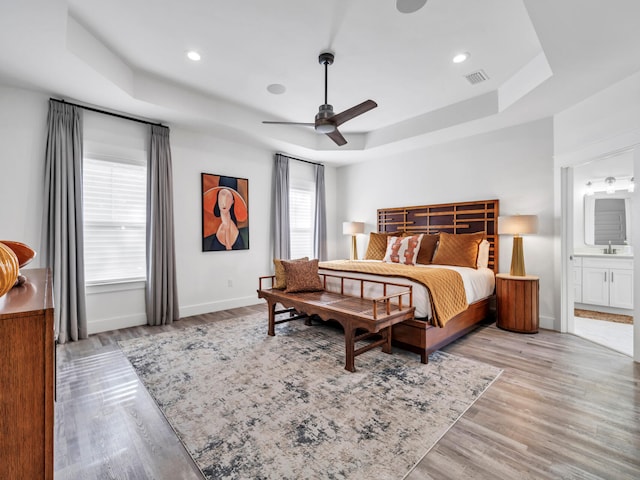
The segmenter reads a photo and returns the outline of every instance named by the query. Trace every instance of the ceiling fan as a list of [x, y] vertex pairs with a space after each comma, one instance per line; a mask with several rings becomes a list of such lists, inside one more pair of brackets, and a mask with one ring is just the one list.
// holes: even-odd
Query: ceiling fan
[[315, 117], [315, 122], [311, 123], [299, 122], [269, 121], [263, 121], [264, 124], [277, 124], [298, 125], [313, 126], [317, 132], [325, 134], [335, 142], [339, 146], [346, 144], [346, 140], [336, 127], [376, 107], [377, 103], [371, 100], [367, 100], [357, 105], [337, 114], [334, 113], [332, 105], [328, 104], [327, 95], [328, 66], [334, 63], [334, 54], [330, 52], [324, 52], [319, 55], [319, 63], [324, 65], [325, 71], [324, 104], [319, 106], [319, 110]]

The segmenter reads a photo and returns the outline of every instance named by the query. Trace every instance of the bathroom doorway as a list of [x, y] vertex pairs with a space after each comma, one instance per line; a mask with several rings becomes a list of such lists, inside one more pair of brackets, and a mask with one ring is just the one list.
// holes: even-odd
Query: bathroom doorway
[[633, 168], [633, 151], [628, 151], [597, 159], [573, 168], [573, 239], [572, 258], [574, 303], [572, 311], [573, 317], [569, 325], [569, 332], [632, 357], [634, 350], [634, 310], [633, 297], [634, 245], [639, 239], [632, 239], [631, 231], [632, 192], [635, 187]]

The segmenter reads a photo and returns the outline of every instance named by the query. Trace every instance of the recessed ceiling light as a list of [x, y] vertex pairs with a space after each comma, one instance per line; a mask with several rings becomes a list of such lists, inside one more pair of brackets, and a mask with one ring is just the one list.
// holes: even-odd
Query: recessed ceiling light
[[463, 52], [454, 56], [452, 60], [455, 63], [461, 63], [467, 60], [470, 56], [471, 55], [467, 52]]
[[284, 85], [280, 84], [271, 84], [267, 86], [267, 90], [271, 93], [277, 95], [282, 94], [286, 91], [286, 87]]
[[420, 9], [426, 4], [427, 0], [396, 0], [396, 7], [399, 12], [404, 13], [414, 13]]
[[187, 52], [187, 56], [190, 60], [195, 61], [200, 61], [201, 57], [201, 55], [197, 52], [192, 50]]

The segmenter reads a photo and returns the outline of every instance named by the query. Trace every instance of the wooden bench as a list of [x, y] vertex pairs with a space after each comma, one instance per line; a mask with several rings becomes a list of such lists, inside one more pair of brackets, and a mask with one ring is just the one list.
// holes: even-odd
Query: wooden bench
[[[392, 325], [414, 318], [415, 307], [413, 306], [412, 287], [395, 283], [346, 277], [320, 273], [326, 290], [327, 276], [341, 279], [340, 293], [326, 291], [295, 293], [286, 293], [282, 290], [271, 288], [263, 288], [263, 283], [270, 279], [272, 286], [276, 276], [267, 276], [259, 277], [258, 297], [266, 300], [268, 305], [268, 335], [275, 336], [275, 325], [303, 318], [307, 325], [311, 325], [311, 316], [316, 316], [324, 321], [335, 320], [343, 327], [345, 336], [345, 369], [351, 372], [355, 371], [355, 356], [382, 345], [382, 352], [391, 353]], [[371, 299], [364, 298], [365, 283], [383, 284], [383, 296]], [[360, 282], [360, 297], [344, 295], [345, 281]], [[379, 335], [383, 337], [356, 349], [356, 343]], [[387, 286], [401, 287], [406, 290], [387, 295]], [[288, 317], [276, 319], [278, 314], [288, 314]], [[276, 310], [276, 304], [280, 304], [286, 309]], [[362, 330], [366, 333], [357, 334], [357, 330]], [[407, 296], [409, 301], [402, 302]]]

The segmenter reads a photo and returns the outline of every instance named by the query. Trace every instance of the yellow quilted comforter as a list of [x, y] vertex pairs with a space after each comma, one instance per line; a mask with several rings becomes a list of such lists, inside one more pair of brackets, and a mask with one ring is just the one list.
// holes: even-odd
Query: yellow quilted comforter
[[443, 268], [423, 268], [399, 264], [368, 262], [360, 262], [343, 260], [319, 262], [319, 268], [337, 271], [363, 273], [391, 277], [402, 277], [421, 284], [426, 287], [430, 300], [434, 325], [442, 327], [449, 320], [468, 308], [462, 277], [458, 272]]

